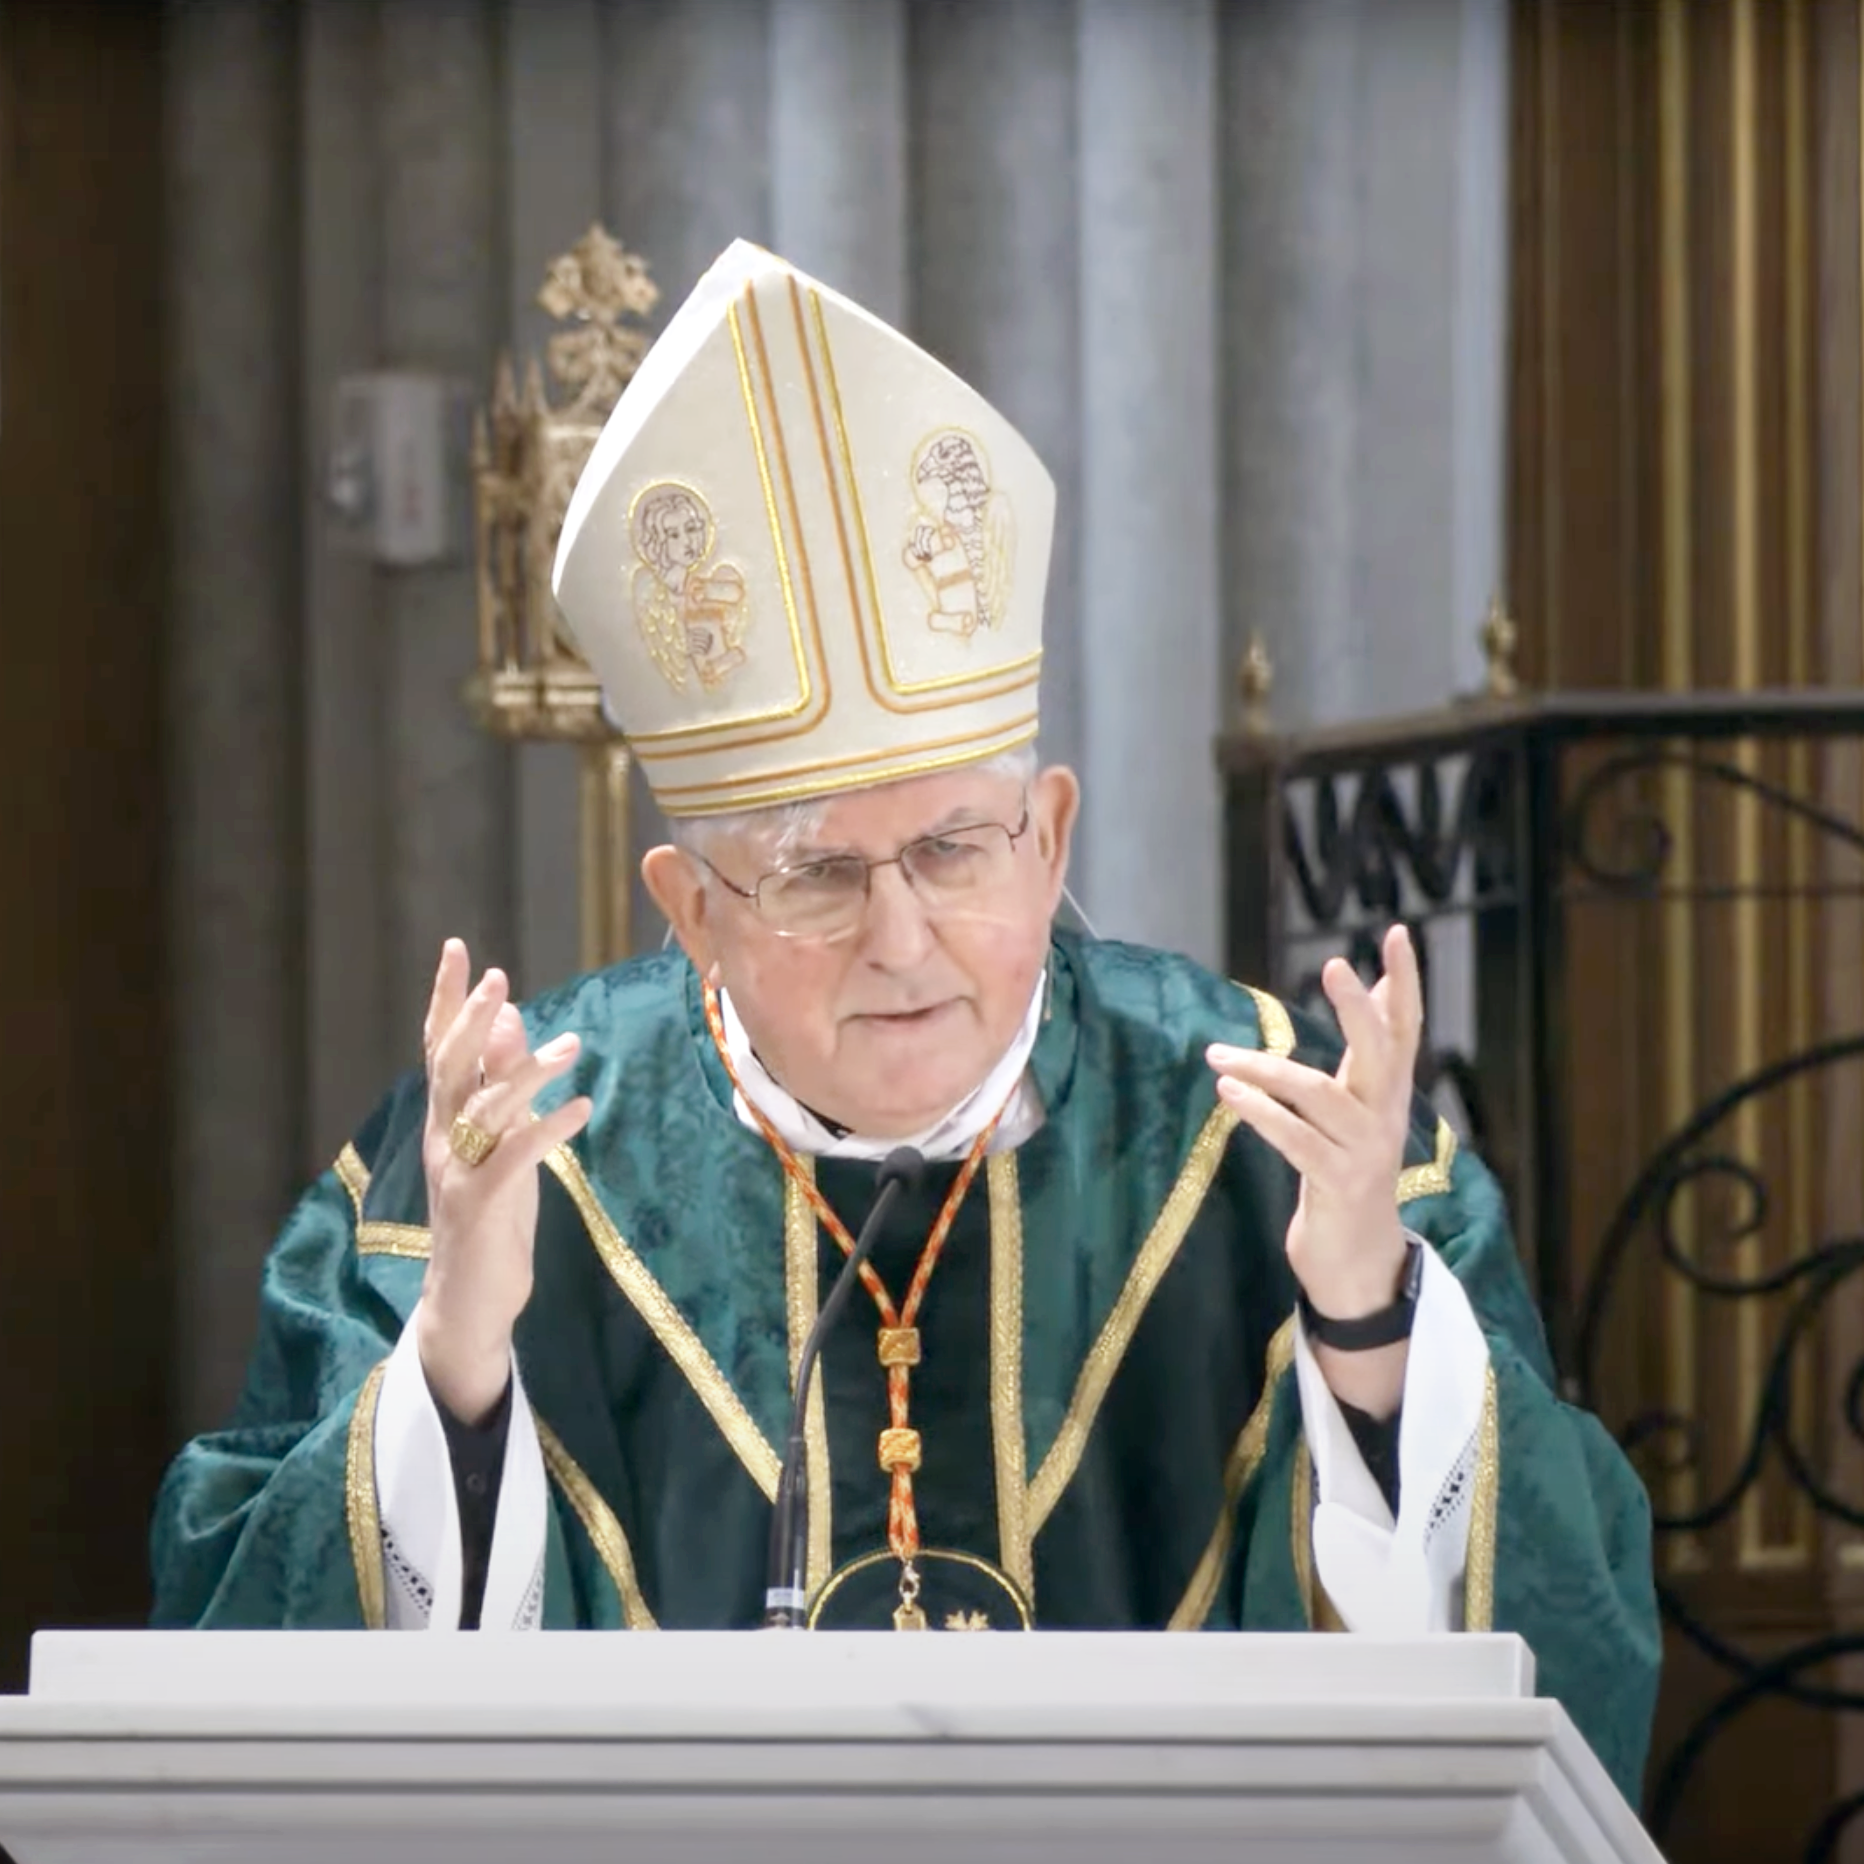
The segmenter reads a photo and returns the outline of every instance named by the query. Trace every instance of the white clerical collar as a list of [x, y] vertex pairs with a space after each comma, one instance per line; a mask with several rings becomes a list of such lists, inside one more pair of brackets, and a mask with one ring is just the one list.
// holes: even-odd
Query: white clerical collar
[[914, 1146], [929, 1162], [962, 1157], [1007, 1098], [1011, 1098], [988, 1149], [992, 1153], [1010, 1150], [1024, 1142], [1043, 1122], [1043, 1105], [1026, 1069], [1041, 1023], [1047, 988], [1046, 970], [1037, 985], [1017, 1036], [983, 1081], [948, 1113], [922, 1132], [902, 1138], [867, 1138], [855, 1133], [837, 1134], [775, 1081], [753, 1052], [748, 1034], [722, 985], [718, 994], [728, 1053], [742, 1087], [734, 1096], [734, 1111], [745, 1126], [757, 1126], [747, 1096], [789, 1146], [800, 1154], [879, 1161], [900, 1145]]

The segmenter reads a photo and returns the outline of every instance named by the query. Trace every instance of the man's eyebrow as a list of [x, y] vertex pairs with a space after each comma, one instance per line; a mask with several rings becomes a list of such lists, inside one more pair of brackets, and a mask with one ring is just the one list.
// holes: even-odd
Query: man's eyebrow
[[[986, 804], [970, 804], [953, 808], [932, 823], [917, 830], [902, 845], [935, 837], [957, 827], [980, 825], [993, 819]], [[787, 847], [780, 858], [783, 865], [797, 865], [844, 856], [855, 856], [863, 859], [874, 858], [846, 843], [834, 844], [799, 841]]]

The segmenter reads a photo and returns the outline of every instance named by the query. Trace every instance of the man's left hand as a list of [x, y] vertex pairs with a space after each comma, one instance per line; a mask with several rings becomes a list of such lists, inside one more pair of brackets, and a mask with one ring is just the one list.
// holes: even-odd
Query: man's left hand
[[[1369, 991], [1345, 960], [1331, 959], [1321, 978], [1347, 1043], [1335, 1073], [1263, 1052], [1214, 1044], [1207, 1052], [1221, 1098], [1301, 1175], [1300, 1194], [1286, 1241], [1289, 1263], [1315, 1309], [1332, 1319], [1350, 1320], [1384, 1309], [1396, 1298], [1405, 1260], [1405, 1240], [1397, 1209], [1396, 1189], [1410, 1123], [1414, 1073], [1424, 1015], [1416, 953], [1403, 926], [1394, 926], [1383, 941], [1384, 976]], [[1322, 1364], [1342, 1397], [1332, 1366], [1352, 1356], [1327, 1353]]]

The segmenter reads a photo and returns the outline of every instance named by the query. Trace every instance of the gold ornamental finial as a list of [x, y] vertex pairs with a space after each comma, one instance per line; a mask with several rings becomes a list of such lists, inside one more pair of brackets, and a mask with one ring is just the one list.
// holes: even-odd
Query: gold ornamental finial
[[521, 386], [509, 355], [498, 358], [491, 399], [475, 425], [473, 457], [477, 541], [479, 664], [467, 688], [467, 701], [484, 727], [506, 738], [603, 744], [619, 737], [604, 713], [598, 681], [560, 628], [550, 580], [559, 533], [576, 481], [610, 412], [645, 355], [650, 339], [640, 322], [659, 299], [645, 261], [596, 226], [548, 266], [537, 302], [569, 327], [550, 336], [547, 345], [549, 376], [566, 398], [553, 404], [535, 357], [524, 366]]
[[645, 260], [595, 225], [575, 245], [549, 264], [536, 302], [564, 327], [545, 345], [549, 376], [563, 399], [554, 405], [535, 357], [518, 374], [508, 354], [497, 361], [490, 401], [476, 416], [472, 438], [478, 617], [478, 663], [466, 687], [466, 701], [482, 727], [505, 739], [577, 743], [582, 749], [582, 945], [585, 965], [597, 966], [628, 955], [631, 893], [626, 744], [606, 713], [599, 680], [562, 630], [551, 585], [553, 563], [567, 506], [599, 433], [652, 341], [642, 322], [660, 297]]
[[1493, 595], [1479, 637], [1486, 663], [1486, 694], [1493, 698], [1514, 697], [1519, 691], [1519, 680], [1514, 661], [1518, 643], [1518, 626], [1508, 614], [1498, 595]]
[[1242, 727], [1245, 734], [1251, 736], [1267, 736], [1271, 728], [1268, 711], [1268, 702], [1274, 679], [1273, 667], [1261, 634], [1253, 632], [1238, 670], [1237, 683], [1242, 705]]
[[641, 320], [651, 313], [660, 296], [644, 259], [621, 246], [600, 225], [593, 225], [575, 246], [551, 262], [536, 302], [554, 318], [581, 326], [552, 336], [546, 346], [551, 374], [575, 398], [563, 413], [593, 415], [599, 427], [640, 365], [650, 341], [645, 331], [624, 320]]

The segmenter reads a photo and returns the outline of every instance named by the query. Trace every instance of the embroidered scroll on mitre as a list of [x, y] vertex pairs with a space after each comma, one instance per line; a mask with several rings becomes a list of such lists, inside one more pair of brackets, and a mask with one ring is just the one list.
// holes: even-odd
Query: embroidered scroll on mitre
[[885, 323], [761, 249], [738, 241], [712, 266], [652, 348], [603, 429], [568, 508], [554, 569], [556, 599], [666, 813], [691, 816], [747, 808], [934, 772], [1022, 745], [1036, 735], [1042, 612], [1054, 517], [1054, 484], [1031, 448], [976, 392]]

